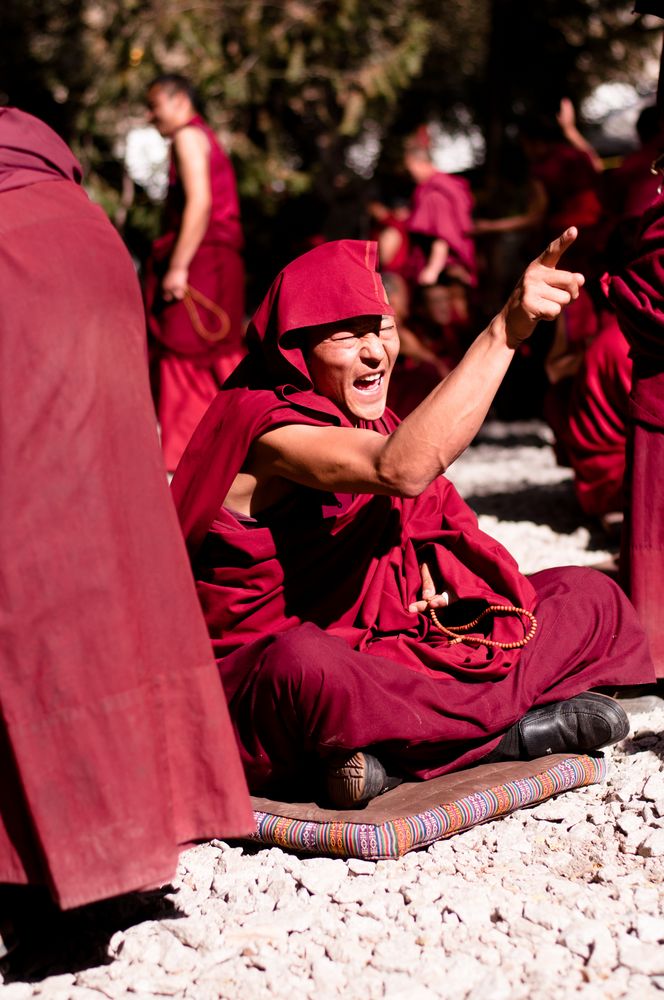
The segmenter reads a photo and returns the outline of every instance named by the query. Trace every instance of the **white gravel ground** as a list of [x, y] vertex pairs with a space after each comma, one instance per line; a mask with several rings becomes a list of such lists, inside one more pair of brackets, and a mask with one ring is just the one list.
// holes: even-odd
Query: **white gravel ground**
[[[172, 892], [109, 903], [71, 914], [49, 929], [46, 939], [18, 952], [0, 987], [0, 1000], [42, 996], [51, 1000], [115, 998], [191, 997], [195, 1000], [332, 997], [425, 1000], [438, 997], [474, 1000], [664, 997], [664, 701], [653, 697], [632, 717], [632, 735], [611, 751], [612, 767], [606, 784], [575, 791], [393, 861], [368, 862], [302, 857], [276, 850], [212, 842], [184, 853]], [[592, 565], [610, 557], [602, 534], [578, 515], [567, 471], [555, 468], [544, 427], [533, 422], [486, 427], [480, 440], [454, 467], [451, 477], [480, 514], [481, 526], [507, 544], [526, 572], [564, 563]]]

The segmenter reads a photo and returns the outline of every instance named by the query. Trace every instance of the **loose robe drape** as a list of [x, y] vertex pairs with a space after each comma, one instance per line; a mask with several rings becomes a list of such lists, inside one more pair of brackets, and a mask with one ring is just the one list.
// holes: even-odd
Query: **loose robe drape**
[[0, 661], [0, 882], [44, 884], [63, 908], [165, 882], [173, 875], [180, 845], [203, 838], [247, 833], [254, 827], [246, 785], [161, 461], [149, 391], [141, 297], [131, 259], [107, 219], [75, 183], [81, 171], [67, 147], [43, 123], [12, 109], [0, 111]]
[[630, 404], [630, 438], [628, 448], [628, 516], [621, 557], [621, 572], [627, 589], [647, 633], [658, 677], [664, 677], [664, 501], [661, 482], [664, 459], [664, 198], [660, 195], [646, 213], [637, 246], [630, 261], [611, 281], [611, 294], [622, 329], [630, 345], [633, 362], [633, 377]]

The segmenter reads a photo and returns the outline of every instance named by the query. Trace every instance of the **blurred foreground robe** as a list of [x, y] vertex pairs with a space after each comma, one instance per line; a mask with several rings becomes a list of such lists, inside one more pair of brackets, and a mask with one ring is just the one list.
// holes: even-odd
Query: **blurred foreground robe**
[[253, 826], [244, 777], [163, 470], [149, 391], [141, 298], [131, 260], [105, 216], [79, 188], [80, 167], [63, 142], [43, 123], [12, 108], [0, 112], [0, 883], [45, 885], [63, 909], [170, 880], [181, 845], [198, 839], [247, 833]]
[[[392, 772], [423, 779], [471, 765], [493, 749], [505, 731], [534, 705], [565, 699], [595, 686], [648, 683], [653, 677], [644, 635], [622, 590], [601, 574], [577, 567], [549, 570], [526, 579], [506, 549], [478, 529], [476, 517], [443, 475], [415, 499], [365, 494], [333, 494], [300, 485], [252, 519], [222, 506], [254, 440], [270, 429], [289, 424], [353, 427], [334, 401], [315, 392], [306, 359], [306, 328], [355, 316], [392, 313], [375, 268], [375, 244], [346, 240], [321, 246], [288, 265], [277, 278], [247, 331], [249, 352], [197, 427], [171, 486], [195, 569], [198, 591], [220, 667], [251, 790], [293, 789], [308, 780], [307, 769], [336, 751], [371, 746]], [[451, 641], [424, 615], [407, 610], [421, 593], [420, 563], [426, 560], [438, 589], [450, 593], [450, 606], [437, 612], [446, 626], [467, 624], [476, 641]], [[481, 639], [519, 644], [529, 627], [525, 616], [513, 608], [488, 614], [473, 628], [472, 621], [490, 604], [535, 610], [540, 627], [524, 648], [488, 648]], [[399, 423], [388, 409], [379, 421], [358, 424], [388, 435]]]
[[664, 677], [664, 454], [664, 197], [660, 196], [645, 214], [641, 234], [631, 260], [611, 281], [611, 294], [622, 329], [630, 344], [633, 361], [633, 379], [630, 403], [630, 437], [628, 453], [628, 518], [621, 559], [621, 570], [627, 589], [647, 633], [658, 677]]
[[[222, 384], [243, 356], [242, 329], [244, 314], [244, 267], [241, 251], [243, 244], [238, 196], [231, 163], [212, 130], [198, 114], [187, 125], [199, 128], [206, 136], [210, 150], [209, 164], [211, 204], [210, 217], [206, 232], [189, 266], [189, 285], [206, 298], [188, 303], [164, 301], [160, 289], [182, 222], [185, 198], [172, 151], [165, 211], [165, 233], [154, 242], [148, 263], [144, 289], [149, 334], [152, 383], [166, 468], [173, 472], [193, 431]], [[211, 301], [220, 313], [210, 311], [204, 300]]]

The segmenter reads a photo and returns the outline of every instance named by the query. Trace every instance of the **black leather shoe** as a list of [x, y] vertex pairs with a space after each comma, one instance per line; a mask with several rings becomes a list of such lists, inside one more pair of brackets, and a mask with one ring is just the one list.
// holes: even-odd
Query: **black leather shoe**
[[623, 739], [628, 735], [630, 726], [628, 716], [619, 704], [612, 698], [595, 692], [588, 692], [566, 700], [531, 709], [517, 724], [518, 729], [521, 759], [533, 759], [550, 754], [563, 753], [582, 753], [594, 751]]
[[377, 758], [361, 750], [333, 759], [328, 765], [326, 779], [326, 786], [328, 798], [333, 805], [341, 809], [353, 809], [361, 806], [377, 796], [399, 785], [402, 779], [388, 776], [383, 766]]

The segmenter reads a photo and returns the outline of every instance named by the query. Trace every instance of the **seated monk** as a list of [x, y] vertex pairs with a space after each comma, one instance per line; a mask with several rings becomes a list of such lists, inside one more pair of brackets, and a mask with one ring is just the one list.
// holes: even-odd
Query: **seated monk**
[[174, 477], [173, 490], [251, 791], [275, 795], [308, 794], [324, 780], [329, 800], [338, 807], [357, 806], [401, 779], [427, 779], [486, 760], [529, 759], [556, 752], [592, 751], [625, 737], [630, 726], [620, 705], [591, 688], [651, 682], [653, 671], [643, 633], [623, 592], [605, 576], [584, 568], [553, 569], [525, 578], [503, 546], [480, 531], [475, 516], [442, 473], [476, 435], [516, 348], [542, 318], [553, 319], [579, 291], [583, 276], [556, 268], [560, 256], [577, 236], [571, 228], [528, 267], [506, 305], [477, 338], [459, 364], [401, 424], [386, 407], [387, 384], [399, 347], [398, 333], [375, 266], [375, 243], [345, 240], [322, 245], [292, 262], [280, 273], [249, 327], [249, 354], [214, 401], [196, 431]]

